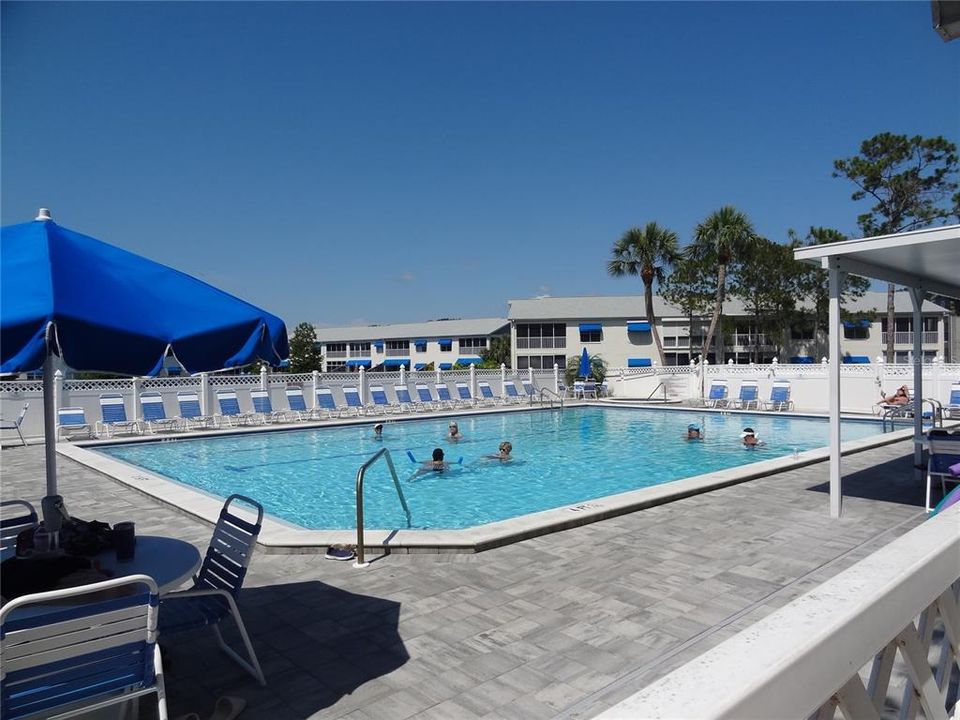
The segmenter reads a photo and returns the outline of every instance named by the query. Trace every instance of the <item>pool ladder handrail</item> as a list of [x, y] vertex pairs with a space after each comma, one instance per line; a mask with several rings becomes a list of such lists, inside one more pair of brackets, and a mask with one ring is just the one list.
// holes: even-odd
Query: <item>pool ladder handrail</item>
[[[907, 405], [894, 408], [885, 408], [881, 417], [882, 423], [882, 432], [888, 432], [887, 427], [888, 419], [891, 431], [896, 430], [896, 419], [912, 420], [914, 406], [912, 402]], [[921, 401], [921, 414], [925, 415], [924, 407], [929, 405], [930, 409], [930, 416], [931, 428], [942, 427], [943, 419], [943, 415], [942, 404], [936, 398], [923, 398]]]
[[383, 448], [370, 457], [358, 470], [356, 481], [357, 544], [355, 567], [366, 567], [369, 563], [365, 562], [364, 539], [363, 483], [367, 469], [384, 456], [391, 475], [401, 503], [406, 515], [408, 530], [411, 526], [411, 514], [404, 495], [388, 448]]
[[[554, 397], [559, 401], [561, 410], [564, 408], [564, 401], [563, 396], [556, 392], [545, 387], [541, 387], [539, 391], [539, 401], [542, 406], [543, 402], [544, 394], [552, 395]], [[551, 398], [550, 403], [552, 409], [554, 401]]]
[[648, 396], [645, 400], [652, 400], [654, 395], [659, 389], [663, 389], [663, 399], [666, 404], [668, 399], [667, 392], [667, 388], [665, 383], [661, 381]]

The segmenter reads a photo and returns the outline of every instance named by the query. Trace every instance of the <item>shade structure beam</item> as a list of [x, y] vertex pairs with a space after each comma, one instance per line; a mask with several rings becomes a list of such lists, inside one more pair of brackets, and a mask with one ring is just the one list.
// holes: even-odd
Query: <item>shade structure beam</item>
[[842, 513], [842, 496], [840, 415], [841, 403], [840, 374], [841, 351], [840, 344], [840, 306], [842, 273], [840, 259], [832, 257], [827, 259], [828, 266], [829, 288], [829, 360], [830, 370], [828, 391], [829, 395], [830, 499], [830, 517], [839, 518]]

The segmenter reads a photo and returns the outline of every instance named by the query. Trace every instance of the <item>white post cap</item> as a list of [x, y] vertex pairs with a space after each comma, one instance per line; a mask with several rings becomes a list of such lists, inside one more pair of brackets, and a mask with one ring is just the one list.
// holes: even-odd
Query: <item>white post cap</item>
[[41, 208], [38, 210], [38, 214], [35, 220], [42, 221], [48, 221], [52, 219], [48, 208]]

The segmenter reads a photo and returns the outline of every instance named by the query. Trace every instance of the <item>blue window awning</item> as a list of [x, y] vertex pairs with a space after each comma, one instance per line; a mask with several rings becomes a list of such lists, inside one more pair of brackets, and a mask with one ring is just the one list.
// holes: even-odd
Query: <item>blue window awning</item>
[[410, 367], [410, 362], [409, 358], [388, 358], [383, 362], [384, 367], [389, 368], [396, 368], [402, 366]]
[[384, 341], [382, 340], [377, 340], [372, 342], [372, 346], [378, 350], [382, 350], [384, 346]]
[[477, 365], [482, 362], [482, 358], [475, 356], [469, 356], [465, 357], [459, 357], [457, 360], [457, 364], [466, 365], [472, 364]]
[[652, 360], [649, 358], [628, 358], [628, 367], [652, 367]]
[[790, 363], [797, 364], [814, 364], [814, 358], [810, 356], [791, 356], [790, 359]]
[[862, 319], [860, 320], [848, 320], [841, 322], [845, 328], [868, 328], [872, 326], [872, 321], [868, 319]]
[[842, 357], [842, 362], [845, 364], [869, 364], [871, 359], [867, 356], [848, 356], [850, 355]]
[[649, 332], [651, 329], [651, 324], [645, 321], [628, 321], [627, 326], [628, 332]]
[[427, 367], [427, 363], [416, 363], [414, 367], [417, 370], [422, 370], [426, 368]]
[[428, 341], [424, 338], [418, 338], [413, 341], [415, 345], [426, 345]]
[[452, 343], [452, 339], [448, 338], [441, 338], [437, 340], [437, 342], [442, 345], [451, 345]]
[[346, 360], [346, 367], [371, 367], [373, 362], [369, 359], [352, 358]]
[[441, 362], [439, 365], [439, 369], [444, 370], [448, 370], [452, 368], [453, 364], [449, 362]]
[[581, 332], [594, 331], [602, 331], [602, 323], [579, 323], [579, 329]]

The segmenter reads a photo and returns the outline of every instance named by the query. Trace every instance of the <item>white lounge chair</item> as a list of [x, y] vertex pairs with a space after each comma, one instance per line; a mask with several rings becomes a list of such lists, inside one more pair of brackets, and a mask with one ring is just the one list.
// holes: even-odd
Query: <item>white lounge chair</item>
[[9, 429], [16, 430], [23, 446], [27, 446], [21, 430], [21, 426], [25, 418], [25, 416], [29, 407], [29, 402], [24, 403], [18, 416], [16, 421], [7, 421], [0, 418], [0, 430]]
[[319, 420], [323, 418], [330, 419], [342, 417], [343, 409], [337, 405], [331, 389], [328, 387], [317, 387], [315, 395], [316, 402], [314, 412]]
[[413, 400], [407, 387], [403, 385], [395, 385], [394, 390], [398, 403], [399, 407], [402, 412], [420, 412], [426, 409], [422, 402], [417, 402]]
[[351, 386], [344, 386], [342, 389], [346, 405], [346, 412], [354, 414], [358, 416], [366, 414], [367, 409], [361, 398], [357, 387]]
[[92, 435], [93, 429], [86, 420], [83, 408], [79, 407], [66, 407], [58, 409], [58, 423], [57, 425], [58, 437], [64, 437], [71, 440], [75, 435], [83, 435], [88, 438]]
[[28, 502], [20, 500], [9, 500], [0, 503], [0, 547], [4, 552], [15, 549], [17, 537], [21, 532], [38, 526], [38, 516], [34, 507]]

